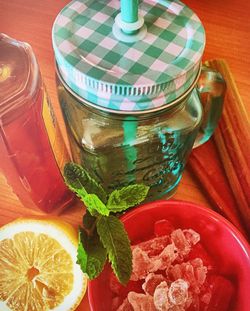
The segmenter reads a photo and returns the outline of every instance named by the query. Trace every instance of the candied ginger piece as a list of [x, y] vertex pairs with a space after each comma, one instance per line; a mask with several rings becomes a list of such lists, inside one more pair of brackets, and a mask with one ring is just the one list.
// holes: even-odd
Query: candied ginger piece
[[177, 264], [175, 265], [170, 267], [169, 272], [169, 276], [170, 276], [172, 280], [183, 279], [189, 282], [190, 285], [194, 283], [196, 281], [195, 278], [193, 266], [189, 263], [191, 262], [185, 262], [187, 263]]
[[167, 235], [170, 235], [171, 233], [174, 229], [174, 227], [171, 222], [165, 219], [161, 219], [163, 220], [156, 221], [154, 224], [154, 233], [156, 237]]
[[186, 238], [182, 230], [180, 229], [176, 229], [178, 230], [174, 230], [171, 234], [171, 239], [174, 244], [176, 247], [178, 251], [178, 254], [180, 258], [181, 259], [190, 252], [191, 248], [189, 241]]
[[188, 282], [190, 286], [190, 290], [191, 290], [195, 292], [199, 292], [199, 287], [197, 286], [195, 286], [197, 282], [196, 281], [194, 274], [193, 266], [188, 262], [188, 263], [177, 264], [173, 266], [170, 267], [168, 271], [168, 275], [170, 279], [170, 280], [174, 281], [178, 279], [183, 279]]
[[194, 269], [194, 272], [195, 278], [200, 285], [204, 284], [204, 282], [205, 282], [208, 270], [206, 266], [203, 265], [203, 263], [202, 259], [198, 258], [195, 259], [190, 261], [190, 262]]
[[153, 295], [154, 302], [155, 308], [156, 306], [157, 311], [165, 311], [169, 310], [170, 304], [169, 305], [168, 294], [168, 285], [166, 281], [162, 281], [155, 289], [154, 296]]
[[172, 280], [176, 280], [182, 278], [183, 274], [183, 270], [181, 264], [174, 264], [176, 265], [172, 265], [168, 268], [170, 269], [167, 269], [166, 273], [170, 278]]
[[200, 293], [200, 290], [206, 279], [207, 273], [207, 267], [204, 266], [202, 260], [199, 258], [194, 259], [194, 260], [175, 265], [170, 267], [168, 271], [169, 275], [172, 280], [183, 279], [188, 282], [192, 291], [192, 292], [197, 294]]
[[172, 283], [171, 284], [169, 288], [168, 294], [169, 302], [174, 305], [182, 305], [183, 305], [183, 307], [188, 299], [188, 291], [189, 285], [186, 281], [182, 279], [178, 279]]
[[152, 295], [153, 296], [155, 289], [161, 282], [166, 281], [165, 277], [161, 274], [150, 273], [146, 276], [145, 281], [142, 286], [142, 288], [146, 294]]
[[190, 245], [194, 245], [198, 243], [200, 240], [200, 234], [195, 231], [192, 229], [185, 229], [184, 228], [183, 233], [186, 239], [190, 244]]
[[131, 280], [136, 281], [140, 279], [144, 279], [147, 275], [148, 273], [153, 272], [158, 270], [160, 265], [161, 264], [160, 259], [152, 260], [149, 258], [148, 254], [139, 247], [135, 247], [132, 251], [132, 261], [133, 269], [131, 277]]
[[134, 311], [134, 310], [131, 304], [129, 303], [128, 298], [125, 298], [123, 302], [117, 310], [118, 311]]
[[127, 297], [130, 304], [131, 304], [134, 311], [157, 311], [154, 305], [154, 301], [152, 296], [134, 292], [129, 292]]
[[146, 277], [147, 273], [148, 274], [151, 263], [147, 253], [144, 251], [139, 247], [135, 247], [132, 251], [132, 261], [133, 269], [131, 277], [131, 280], [137, 281], [138, 280]]
[[178, 257], [178, 253], [174, 244], [173, 243], [168, 245], [164, 248], [164, 249], [159, 255], [159, 259], [161, 259], [161, 265], [159, 268], [160, 270], [164, 270], [168, 269], [172, 262]]
[[162, 236], [154, 238], [151, 239], [132, 246], [132, 251], [135, 247], [139, 247], [141, 250], [145, 251], [148, 255], [149, 256], [155, 256], [160, 254], [163, 250], [171, 241], [169, 236], [165, 235], [166, 236]]
[[133, 269], [132, 274], [130, 280], [135, 281], [137, 281], [145, 278], [148, 274], [148, 273], [157, 271], [162, 268], [163, 264], [163, 261], [158, 256], [150, 257], [148, 256], [147, 252], [143, 251], [140, 247], [135, 247], [132, 251], [132, 259]]
[[131, 280], [135, 281], [146, 278], [147, 274], [153, 272], [155, 272], [159, 270], [164, 270], [168, 269], [171, 264], [176, 258], [179, 255], [176, 253], [176, 249], [174, 245], [175, 244], [168, 244], [163, 250], [160, 254], [152, 257], [149, 257], [147, 252], [143, 251], [140, 247], [134, 247], [132, 251], [132, 255], [133, 271], [131, 276]]

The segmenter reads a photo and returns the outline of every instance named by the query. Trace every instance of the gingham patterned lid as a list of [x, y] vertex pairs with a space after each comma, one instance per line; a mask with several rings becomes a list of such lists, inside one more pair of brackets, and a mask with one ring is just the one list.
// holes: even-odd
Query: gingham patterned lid
[[132, 111], [142, 111], [162, 106], [176, 99], [188, 89], [194, 81], [199, 70], [200, 62], [205, 43], [205, 36], [204, 29], [199, 19], [189, 8], [179, 1], [163, 1], [143, 0], [139, 7], [139, 13], [144, 19], [147, 30], [147, 34], [143, 39], [133, 43], [126, 43], [119, 40], [115, 37], [112, 31], [114, 20], [120, 9], [120, 0], [88, 0], [86, 1], [73, 1], [66, 6], [57, 17], [53, 27], [52, 38], [55, 55], [60, 74], [65, 82], [76, 94], [95, 105], [113, 110]]

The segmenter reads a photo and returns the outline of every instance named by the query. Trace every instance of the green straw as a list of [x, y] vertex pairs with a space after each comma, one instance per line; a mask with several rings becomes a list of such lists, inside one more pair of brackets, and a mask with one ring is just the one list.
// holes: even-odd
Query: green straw
[[[137, 119], [136, 117], [130, 118], [132, 117], [127, 117], [123, 122], [124, 137], [123, 144], [124, 148], [124, 152], [127, 163], [127, 171], [130, 172], [135, 170], [135, 168], [137, 157], [137, 150], [135, 146], [134, 145], [136, 140], [137, 134], [137, 128], [138, 124]], [[130, 176], [135, 180], [135, 176], [131, 174]]]
[[138, 21], [138, 0], [121, 0], [121, 16], [123, 21], [129, 23], [133, 23]]

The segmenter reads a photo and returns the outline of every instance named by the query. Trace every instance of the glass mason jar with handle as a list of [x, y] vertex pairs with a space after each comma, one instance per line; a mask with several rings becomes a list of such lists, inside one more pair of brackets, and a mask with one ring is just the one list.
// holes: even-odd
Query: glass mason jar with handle
[[70, 143], [74, 161], [83, 165], [90, 175], [104, 187], [108, 193], [115, 189], [131, 184], [142, 183], [150, 186], [148, 201], [164, 196], [169, 197], [175, 190], [179, 182], [187, 160], [192, 148], [208, 140], [214, 131], [221, 113], [225, 88], [225, 83], [219, 74], [205, 67], [201, 68], [201, 59], [205, 43], [205, 35], [203, 27], [197, 16], [187, 7], [179, 1], [153, 1], [149, 0], [141, 2], [139, 8], [129, 1], [121, 1], [121, 13], [119, 13], [120, 1], [99, 1], [77, 2], [73, 1], [62, 10], [54, 23], [52, 36], [56, 62], [58, 93]]

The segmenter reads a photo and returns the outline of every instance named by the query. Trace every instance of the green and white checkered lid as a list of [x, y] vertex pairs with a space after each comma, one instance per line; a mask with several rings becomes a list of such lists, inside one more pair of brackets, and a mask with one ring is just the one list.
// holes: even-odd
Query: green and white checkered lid
[[[204, 29], [198, 17], [185, 5], [181, 1], [153, 0], [143, 0], [139, 6], [139, 14], [144, 23], [144, 32], [142, 36], [128, 42], [116, 34], [117, 26], [117, 16], [120, 10], [120, 0], [87, 0], [85, 1], [72, 1], [60, 12], [55, 21], [52, 33], [53, 46], [58, 67], [61, 76], [70, 89], [85, 100], [102, 108], [123, 111], [143, 111], [156, 108], [167, 104], [174, 100], [187, 91], [193, 83], [199, 71], [200, 63], [205, 43], [205, 36]], [[124, 33], [125, 37], [133, 38], [134, 34], [129, 35]]]

